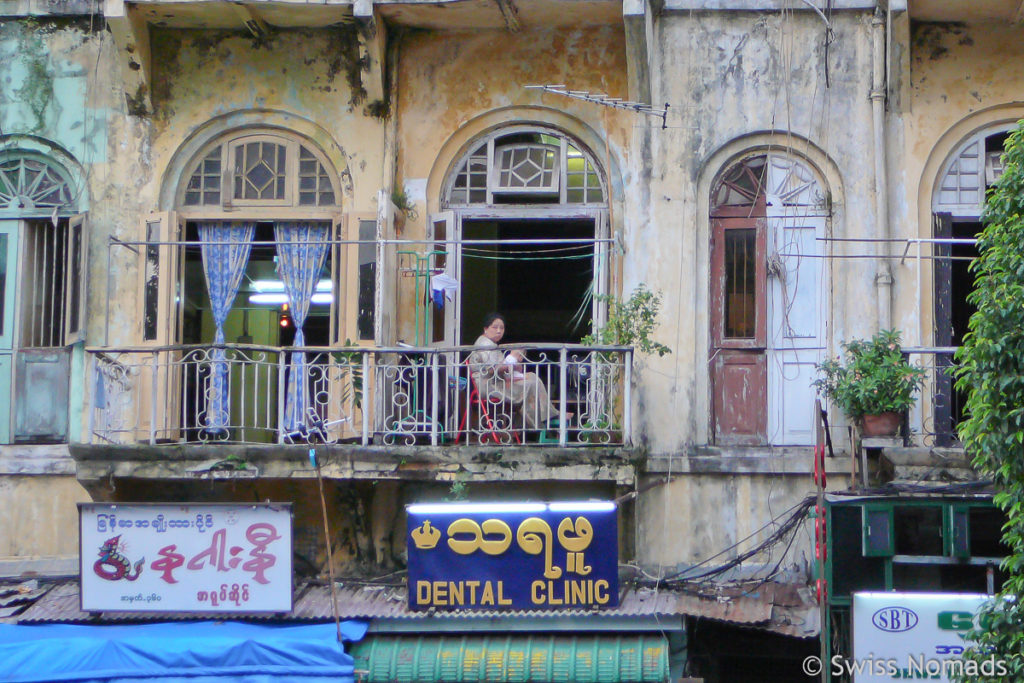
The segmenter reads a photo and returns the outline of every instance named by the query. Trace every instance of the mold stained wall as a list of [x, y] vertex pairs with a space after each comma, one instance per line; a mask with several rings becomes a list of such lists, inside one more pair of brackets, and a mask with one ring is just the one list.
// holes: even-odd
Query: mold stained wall
[[[947, 158], [971, 134], [991, 125], [1015, 122], [1024, 116], [1022, 89], [1024, 85], [1024, 47], [1019, 39], [1019, 26], [1007, 23], [951, 24], [936, 23], [913, 23], [906, 28], [902, 38], [909, 56], [902, 96], [907, 105], [901, 115], [903, 167], [893, 175], [892, 210], [892, 228], [903, 237], [932, 237], [931, 211], [932, 193]], [[932, 326], [931, 273], [927, 265], [922, 270], [921, 304], [919, 316], [915, 301], [917, 266], [909, 262], [897, 275], [898, 293], [894, 303], [895, 321], [907, 330], [919, 322], [918, 333], [924, 344], [929, 344]]]
[[[640, 428], [653, 456], [684, 457], [709, 439], [708, 319], [710, 244], [708, 208], [711, 180], [746, 146], [781, 149], [789, 146], [822, 174], [834, 200], [830, 234], [837, 237], [874, 236], [874, 165], [872, 141], [870, 12], [836, 12], [832, 19], [836, 37], [829, 54], [829, 88], [825, 83], [822, 21], [815, 14], [805, 13], [718, 12], [663, 14], [657, 26], [657, 61], [665, 67], [654, 70], [654, 101], [669, 101], [676, 113], [667, 130], [650, 129], [651, 180], [649, 208], [626, 235], [625, 287], [642, 278], [665, 294], [666, 329], [660, 334], [675, 352], [662, 359], [648, 359], [639, 384]], [[652, 495], [640, 496], [637, 549], [642, 563], [673, 565], [698, 562], [748, 535], [813, 491], [809, 447], [805, 466], [767, 451], [764, 463], [735, 474], [684, 474]], [[874, 272], [861, 261], [833, 259], [822, 264], [832, 269], [828, 342], [871, 331], [876, 319]], [[684, 509], [688, 528], [702, 530], [694, 534], [664, 534], [678, 519]], [[843, 480], [833, 477], [832, 487], [845, 488]]]
[[[346, 70], [354, 34], [333, 29], [277, 31], [263, 44], [257, 46], [249, 35], [238, 32], [153, 29], [151, 42], [153, 71], [152, 83], [153, 113], [142, 132], [146, 140], [146, 168], [136, 167], [130, 150], [118, 151], [125, 169], [119, 184], [130, 188], [138, 203], [124, 215], [129, 233], [141, 240], [141, 223], [150, 211], [173, 209], [173, 199], [162, 206], [161, 191], [165, 186], [176, 187], [181, 175], [172, 167], [177, 151], [188, 142], [205, 142], [235, 125], [255, 126], [263, 121], [276, 126], [287, 126], [292, 122], [326, 152], [340, 177], [342, 212], [376, 212], [377, 192], [382, 186], [384, 122], [363, 113], [366, 102], [353, 103]], [[137, 259], [123, 249], [118, 264], [126, 276], [118, 278], [114, 299], [124, 304], [125, 310], [138, 311]], [[137, 315], [111, 322], [110, 344], [137, 343]]]
[[[444, 178], [465, 144], [499, 124], [559, 120], [568, 121], [566, 132], [580, 139], [585, 131], [600, 144], [590, 150], [613, 184], [612, 230], [629, 231], [629, 220], [622, 217], [621, 194], [635, 191], [627, 166], [633, 126], [644, 122], [633, 114], [522, 87], [535, 84], [564, 84], [575, 90], [589, 90], [627, 99], [625, 43], [622, 25], [573, 29], [528, 29], [514, 34], [503, 30], [468, 32], [416, 31], [401, 38], [398, 84], [398, 161], [396, 177], [407, 187], [420, 217], [406, 223], [405, 236], [410, 239], [423, 239], [429, 214], [439, 210]], [[404, 319], [399, 337], [412, 338], [412, 322]], [[399, 295], [401, 301], [412, 301], [412, 292], [403, 290]]]
[[[136, 122], [126, 119], [112, 40], [100, 18], [52, 19], [42, 17], [28, 20], [10, 18], [0, 22], [0, 130], [6, 136], [44, 141], [46, 146], [61, 149], [79, 165], [68, 169], [78, 186], [74, 211], [89, 211], [92, 230], [89, 244], [91, 296], [89, 301], [87, 343], [100, 338], [103, 304], [101, 282], [106, 281], [102, 260], [108, 234], [130, 237], [122, 229], [126, 212], [132, 210], [131, 171], [146, 167], [145, 136]], [[90, 499], [71, 471], [64, 473], [66, 456], [50, 456], [49, 466], [35, 474], [23, 474], [24, 447], [0, 446], [0, 551], [0, 558], [70, 556], [78, 553], [76, 535], [61, 532], [77, 525], [76, 503]], [[73, 355], [71, 394], [80, 398], [85, 394], [83, 356], [79, 347]], [[71, 406], [71, 438], [80, 439], [82, 410]]]

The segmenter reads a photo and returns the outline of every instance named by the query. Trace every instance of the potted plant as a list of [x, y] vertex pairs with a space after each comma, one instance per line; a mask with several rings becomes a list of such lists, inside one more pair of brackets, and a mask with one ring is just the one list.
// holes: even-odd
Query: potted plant
[[[620, 299], [611, 295], [596, 295], [597, 299], [607, 304], [607, 320], [602, 327], [580, 339], [582, 345], [633, 346], [636, 352], [661, 356], [671, 353], [671, 349], [653, 339], [661, 303], [661, 292], [652, 292], [641, 282], [627, 299]], [[610, 443], [622, 440], [621, 426], [614, 420], [620, 413], [622, 392], [620, 385], [624, 379], [619, 372], [616, 354], [599, 352], [594, 356], [600, 360], [595, 369], [596, 376], [591, 379], [592, 385], [606, 390], [613, 386], [613, 406], [589, 405], [581, 425], [580, 439], [595, 443]]]
[[924, 383], [925, 370], [911, 364], [901, 351], [899, 331], [893, 330], [882, 330], [869, 340], [854, 340], [842, 343], [843, 355], [816, 365], [820, 376], [812, 384], [844, 412], [848, 417], [859, 425], [863, 436], [896, 435], [902, 414], [915, 403], [914, 394]]

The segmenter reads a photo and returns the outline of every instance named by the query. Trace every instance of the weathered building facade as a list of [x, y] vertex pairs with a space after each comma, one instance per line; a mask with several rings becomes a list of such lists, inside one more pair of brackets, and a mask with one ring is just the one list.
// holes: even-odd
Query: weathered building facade
[[[611, 621], [641, 633], [673, 623], [671, 671], [729, 681], [781, 651], [795, 681], [800, 653], [816, 651], [815, 544], [810, 522], [775, 531], [814, 491], [815, 365], [849, 339], [894, 327], [932, 373], [901, 442], [864, 446], [849, 437], [844, 416], [830, 410], [829, 491], [863, 488], [890, 463], [904, 482], [940, 477], [933, 457], [958, 455], [952, 428], [959, 405], [943, 368], [963, 334], [969, 279], [957, 259], [977, 230], [985, 186], [996, 176], [1003, 135], [1021, 116], [1016, 2], [737, 0], [509, 0], [265, 2], [0, 0], [0, 199], [0, 394], [8, 396], [0, 421], [0, 561], [20, 572], [75, 560], [78, 502], [293, 502], [296, 567], [312, 577], [328, 570], [317, 482], [306, 453], [314, 447], [323, 469], [337, 573], [363, 575], [404, 563], [403, 502], [618, 499], [620, 561], [644, 590], [683, 584], [712, 599], [630, 607]], [[529, 347], [529, 362], [567, 419], [537, 434], [517, 410], [477, 397], [465, 360], [492, 309], [505, 313], [509, 340]], [[662, 296], [655, 338], [673, 351], [664, 356], [580, 343], [609, 319], [608, 295], [625, 300], [641, 283]], [[719, 606], [746, 579], [790, 593], [733, 613]], [[735, 653], [715, 642], [737, 624], [762, 628]]]

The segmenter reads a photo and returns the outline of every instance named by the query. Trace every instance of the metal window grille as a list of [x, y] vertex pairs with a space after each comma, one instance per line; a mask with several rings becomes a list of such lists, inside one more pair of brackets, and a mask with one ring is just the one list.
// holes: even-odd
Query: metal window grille
[[72, 206], [73, 201], [69, 185], [56, 168], [41, 160], [22, 156], [13, 156], [0, 161], [0, 208], [10, 208], [22, 211]]
[[725, 337], [730, 338], [753, 338], [755, 334], [756, 312], [756, 229], [734, 229], [726, 231], [724, 236], [725, 286]]
[[26, 232], [24, 266], [21, 281], [21, 348], [49, 348], [63, 346], [65, 338], [64, 315], [66, 304], [65, 272], [66, 268], [69, 232], [66, 220], [60, 220], [56, 226], [50, 222], [28, 222]]

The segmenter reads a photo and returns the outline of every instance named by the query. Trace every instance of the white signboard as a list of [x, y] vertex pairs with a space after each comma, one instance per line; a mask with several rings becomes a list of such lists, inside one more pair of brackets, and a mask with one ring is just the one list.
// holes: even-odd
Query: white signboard
[[212, 504], [190, 505], [156, 504], [79, 504], [80, 530], [80, 579], [82, 611], [290, 612], [292, 607], [292, 549], [290, 504]]
[[853, 656], [851, 660], [838, 655], [830, 661], [833, 677], [849, 673], [857, 683], [912, 680], [951, 681], [965, 674], [989, 676], [999, 678], [1006, 675], [1005, 664], [993, 658], [980, 663], [960, 659], [966, 644], [963, 635], [975, 626], [977, 612], [990, 596], [973, 594], [879, 593], [856, 593], [853, 597]]

